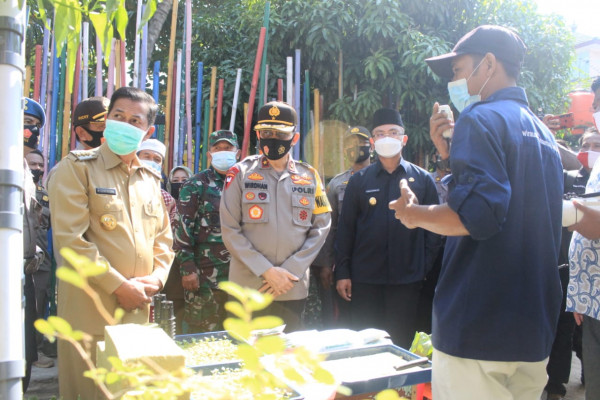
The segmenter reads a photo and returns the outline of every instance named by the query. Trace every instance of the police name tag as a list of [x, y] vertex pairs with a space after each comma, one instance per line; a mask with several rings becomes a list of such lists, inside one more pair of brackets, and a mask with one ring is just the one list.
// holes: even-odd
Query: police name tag
[[115, 188], [96, 188], [96, 194], [107, 195], [116, 195], [117, 193]]

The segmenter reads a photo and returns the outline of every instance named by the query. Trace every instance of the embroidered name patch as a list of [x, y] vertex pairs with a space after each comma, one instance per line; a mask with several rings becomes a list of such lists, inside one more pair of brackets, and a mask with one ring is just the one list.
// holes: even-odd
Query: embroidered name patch
[[116, 195], [117, 193], [115, 188], [96, 188], [96, 194], [109, 195]]

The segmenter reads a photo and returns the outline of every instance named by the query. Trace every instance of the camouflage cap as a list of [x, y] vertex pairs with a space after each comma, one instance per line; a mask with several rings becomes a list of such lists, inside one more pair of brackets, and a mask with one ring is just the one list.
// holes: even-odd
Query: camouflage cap
[[219, 131], [212, 132], [209, 137], [209, 146], [212, 147], [217, 143], [221, 141], [226, 141], [232, 145], [238, 147], [237, 135], [233, 132], [228, 130], [217, 130]]

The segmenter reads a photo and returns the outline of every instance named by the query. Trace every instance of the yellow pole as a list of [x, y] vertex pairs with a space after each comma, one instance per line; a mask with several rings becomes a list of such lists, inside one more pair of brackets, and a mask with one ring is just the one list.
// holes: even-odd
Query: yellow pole
[[320, 170], [320, 131], [319, 127], [320, 123], [320, 96], [319, 89], [314, 89], [314, 117], [313, 140], [313, 160], [312, 164], [315, 169]]
[[[243, 105], [244, 123], [244, 129], [247, 122], [247, 120], [248, 108], [249, 104], [245, 102]], [[250, 140], [248, 140], [248, 147], [245, 154], [250, 154], [249, 150], [250, 144]]]
[[171, 34], [170, 38], [168, 62], [167, 79], [167, 98], [165, 106], [165, 119], [164, 142], [167, 147], [165, 165], [169, 165], [169, 161], [172, 157], [174, 149], [169, 148], [170, 131], [171, 115], [172, 91], [174, 71], [173, 70], [174, 57], [176, 40], [177, 22], [178, 4], [179, 0], [173, 0], [173, 4], [171, 24]]
[[210, 107], [209, 122], [209, 134], [213, 132], [214, 124], [214, 119], [215, 97], [216, 88], [217, 74], [217, 67], [213, 66], [211, 69], [211, 83], [209, 103]]
[[[30, 66], [26, 66], [26, 70], [24, 86], [24, 91], [23, 93], [24, 97], [30, 97], [30, 90], [31, 72], [31, 68]], [[33, 99], [37, 101], [40, 99]]]

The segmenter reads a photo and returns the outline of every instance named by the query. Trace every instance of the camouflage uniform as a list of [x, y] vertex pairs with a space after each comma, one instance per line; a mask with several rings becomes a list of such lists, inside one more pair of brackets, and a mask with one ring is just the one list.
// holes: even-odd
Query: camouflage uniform
[[219, 206], [224, 183], [224, 177], [217, 173], [212, 166], [187, 180], [180, 192], [177, 208], [178, 212], [178, 221], [175, 233], [175, 247], [177, 260], [180, 265], [181, 276], [186, 276], [196, 272], [199, 277], [199, 288], [194, 291], [184, 290], [185, 303], [184, 318], [184, 333], [203, 332], [221, 330], [223, 321], [226, 315], [224, 304], [227, 300], [226, 293], [216, 288], [219, 282], [227, 280], [229, 272], [230, 255], [222, 240], [219, 213]]

